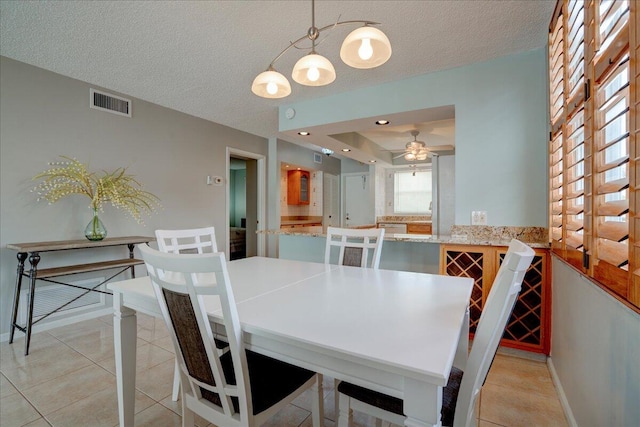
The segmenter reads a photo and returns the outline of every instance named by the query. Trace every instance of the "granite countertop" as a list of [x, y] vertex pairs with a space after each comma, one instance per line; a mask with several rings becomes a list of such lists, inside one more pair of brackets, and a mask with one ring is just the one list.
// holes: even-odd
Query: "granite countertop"
[[432, 220], [378, 220], [377, 224], [432, 224]]
[[376, 221], [377, 223], [394, 224], [432, 224], [431, 215], [388, 215], [386, 216], [378, 216]]
[[[485, 246], [508, 246], [510, 242], [511, 238], [481, 237], [477, 237], [454, 235], [442, 235], [438, 236], [432, 235], [415, 234], [385, 233], [384, 240], [389, 241], [444, 244], [455, 244]], [[303, 227], [292, 229], [264, 230], [259, 231], [257, 233], [277, 235], [288, 235], [314, 237], [327, 237], [322, 226], [315, 226], [313, 227]], [[549, 244], [542, 242], [524, 242], [532, 248], [549, 248]]]
[[322, 223], [322, 220], [287, 220], [285, 221], [281, 221], [281, 225], [285, 226], [288, 225], [296, 225], [313, 224]]

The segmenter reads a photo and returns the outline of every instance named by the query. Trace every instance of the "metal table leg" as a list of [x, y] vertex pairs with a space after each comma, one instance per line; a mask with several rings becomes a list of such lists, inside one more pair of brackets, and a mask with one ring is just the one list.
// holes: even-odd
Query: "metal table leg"
[[37, 252], [33, 252], [29, 257], [29, 261], [31, 265], [30, 272], [30, 286], [28, 303], [27, 322], [25, 326], [26, 331], [25, 344], [25, 357], [27, 354], [28, 356], [32, 329], [33, 313], [35, 291], [35, 286], [37, 274], [37, 266], [40, 260], [40, 256]]
[[17, 255], [18, 262], [15, 291], [14, 295], [12, 316], [10, 328], [10, 333], [9, 344], [13, 343], [14, 335], [16, 326], [18, 309], [19, 305], [21, 286], [22, 282], [22, 278], [24, 271], [24, 264], [27, 257], [27, 252], [19, 252]]

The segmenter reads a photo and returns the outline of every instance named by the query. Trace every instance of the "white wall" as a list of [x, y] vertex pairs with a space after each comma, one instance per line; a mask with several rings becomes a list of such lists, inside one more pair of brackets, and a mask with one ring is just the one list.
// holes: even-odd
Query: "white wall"
[[[547, 85], [546, 54], [544, 48], [441, 72], [423, 75], [326, 97], [281, 106], [279, 112], [280, 131], [284, 131], [346, 121], [447, 105], [455, 105], [456, 146], [455, 165], [455, 224], [461, 225], [470, 224], [470, 211], [475, 210], [488, 211], [488, 224], [498, 226], [547, 226]], [[290, 107], [295, 109], [296, 115], [292, 120], [286, 119], [284, 112]]]
[[[83, 230], [90, 218], [87, 198], [69, 197], [51, 205], [36, 202], [36, 196], [28, 191], [34, 185], [30, 178], [45, 169], [49, 161], [56, 161], [59, 155], [68, 155], [90, 164], [91, 170], [112, 169], [124, 166], [144, 184], [147, 189], [160, 197], [163, 207], [156, 215], [146, 218], [146, 228], [107, 205], [102, 217], [110, 236], [153, 235], [156, 228], [183, 228], [215, 225], [217, 232], [218, 248], [227, 248], [225, 186], [206, 185], [206, 175], [225, 176], [226, 146], [266, 155], [268, 146], [265, 139], [133, 98], [133, 118], [127, 118], [89, 108], [89, 84], [21, 63], [4, 57], [0, 58], [0, 316], [0, 333], [7, 332], [16, 271], [16, 252], [6, 249], [7, 243], [73, 239], [84, 239]], [[75, 262], [126, 256], [126, 248], [72, 253]], [[68, 261], [67, 254], [42, 254], [41, 267], [59, 265]]]
[[557, 375], [564, 395], [577, 425], [586, 427], [613, 426], [640, 426], [640, 315], [624, 305], [560, 260], [553, 256], [553, 295], [551, 364]]

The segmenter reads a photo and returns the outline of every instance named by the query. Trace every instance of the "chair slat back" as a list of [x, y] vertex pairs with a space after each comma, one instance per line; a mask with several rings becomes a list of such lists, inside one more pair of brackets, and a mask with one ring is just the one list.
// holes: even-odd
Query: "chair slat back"
[[[240, 420], [247, 420], [252, 411], [251, 395], [244, 344], [238, 315], [223, 253], [197, 254], [180, 254], [160, 252], [146, 245], [138, 245], [145, 263], [166, 324], [175, 347], [176, 358], [181, 372], [183, 388], [198, 399], [205, 399], [216, 405], [214, 410], [219, 418], [218, 425], [235, 425]], [[230, 381], [225, 376], [222, 359], [230, 357], [217, 351], [205, 306], [205, 298], [219, 298], [222, 311], [223, 321], [227, 334], [235, 379]]]
[[186, 254], [189, 253], [199, 253], [197, 254], [218, 252], [217, 247], [214, 227], [207, 227], [203, 228], [175, 230], [155, 230], [159, 250], [163, 252]]
[[463, 376], [457, 401], [454, 419], [454, 426], [469, 426], [474, 416], [474, 409], [479, 392], [485, 380], [512, 311], [519, 293], [524, 276], [532, 261], [535, 253], [530, 247], [514, 239], [510, 243], [508, 251], [496, 276], [485, 304], [474, 337], [472, 347]]
[[[349, 229], [333, 227], [328, 227], [325, 250], [325, 264], [330, 263], [332, 247], [339, 247], [338, 264], [345, 265], [377, 269], [379, 266], [385, 228], [357, 229]], [[370, 249], [373, 253], [370, 264], [367, 263]]]

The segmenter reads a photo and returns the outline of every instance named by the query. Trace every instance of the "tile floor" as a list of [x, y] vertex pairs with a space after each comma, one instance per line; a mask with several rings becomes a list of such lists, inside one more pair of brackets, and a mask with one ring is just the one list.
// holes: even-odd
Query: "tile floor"
[[[23, 338], [17, 339], [12, 346], [5, 342], [0, 345], [0, 425], [7, 427], [73, 426], [110, 427], [118, 424], [112, 320], [111, 315], [43, 332], [33, 335], [29, 357], [23, 357]], [[479, 427], [512, 426], [567, 426], [566, 422], [546, 365], [542, 362], [498, 354], [480, 396]], [[138, 319], [136, 418], [136, 426], [181, 426], [180, 402], [171, 402], [171, 396], [174, 362], [173, 349], [166, 329], [161, 321], [139, 314]], [[309, 396], [303, 395], [271, 419], [268, 425], [283, 427], [311, 427]], [[325, 426], [335, 427], [333, 389], [333, 380], [325, 377]], [[375, 425], [374, 420], [359, 413], [355, 418], [355, 425], [359, 427]], [[199, 422], [200, 427], [208, 426], [206, 422]]]

